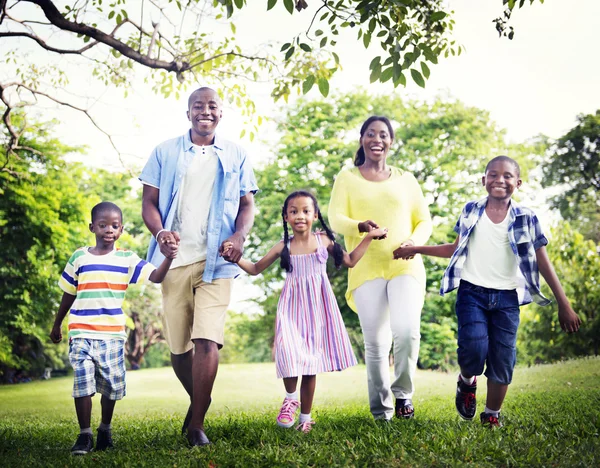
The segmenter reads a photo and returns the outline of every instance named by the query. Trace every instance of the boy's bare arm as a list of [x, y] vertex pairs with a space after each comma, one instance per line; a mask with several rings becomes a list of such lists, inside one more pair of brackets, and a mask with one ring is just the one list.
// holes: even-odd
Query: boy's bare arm
[[149, 281], [156, 283], [161, 283], [164, 279], [170, 268], [173, 259], [177, 252], [177, 249], [175, 249], [175, 253], [172, 258], [165, 258], [159, 267], [152, 272], [149, 277]]
[[402, 259], [406, 260], [411, 259], [417, 254], [445, 258], [450, 258], [454, 253], [458, 244], [459, 238], [458, 236], [453, 243], [434, 245], [415, 246], [411, 245], [403, 245], [394, 251], [394, 259]]
[[55, 343], [59, 343], [62, 339], [62, 333], [61, 329], [63, 320], [70, 309], [75, 300], [76, 296], [64, 292], [59, 307], [50, 336], [51, 340]]
[[574, 311], [568, 299], [565, 294], [561, 284], [547, 254], [545, 247], [541, 247], [535, 251], [539, 270], [545, 280], [551, 289], [556, 299], [558, 307], [558, 316], [561, 327], [566, 333], [576, 332], [579, 328], [581, 324], [581, 320]]

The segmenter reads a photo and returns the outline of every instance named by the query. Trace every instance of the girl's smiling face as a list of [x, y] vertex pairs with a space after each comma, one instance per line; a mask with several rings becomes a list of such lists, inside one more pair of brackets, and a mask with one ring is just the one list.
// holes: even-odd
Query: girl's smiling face
[[378, 163], [386, 159], [390, 147], [393, 141], [386, 123], [380, 120], [376, 120], [371, 122], [360, 139], [360, 143], [364, 151], [366, 160], [374, 163]]
[[315, 209], [313, 201], [310, 197], [302, 196], [298, 196], [288, 201], [285, 217], [285, 221], [290, 225], [294, 233], [302, 233], [307, 231], [311, 231], [313, 222], [318, 218], [318, 214]]

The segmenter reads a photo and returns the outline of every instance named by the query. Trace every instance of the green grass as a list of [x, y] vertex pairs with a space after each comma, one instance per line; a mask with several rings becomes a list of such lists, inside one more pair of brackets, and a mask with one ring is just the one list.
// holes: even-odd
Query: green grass
[[[71, 457], [69, 450], [78, 432], [71, 392], [72, 380], [68, 377], [33, 383], [0, 387], [0, 465], [7, 466], [379, 466], [598, 466], [600, 461], [600, 358], [589, 358], [551, 365], [517, 369], [503, 409], [504, 428], [488, 431], [478, 423], [461, 421], [454, 410], [455, 375], [421, 371], [417, 372], [416, 415], [415, 420], [378, 423], [372, 420], [367, 405], [365, 368], [361, 365], [340, 373], [320, 375], [317, 379], [317, 389], [313, 411], [317, 423], [309, 435], [276, 427], [275, 418], [283, 393], [282, 383], [275, 378], [273, 364], [224, 365], [220, 367], [207, 424], [207, 434], [214, 443], [210, 447], [190, 449], [179, 431], [188, 400], [170, 368], [128, 372], [128, 396], [117, 404], [113, 425], [116, 449], [105, 453], [93, 453], [84, 457]], [[93, 428], [99, 424], [99, 397], [94, 397]], [[485, 386], [483, 377], [479, 386], [479, 410], [483, 409]]]

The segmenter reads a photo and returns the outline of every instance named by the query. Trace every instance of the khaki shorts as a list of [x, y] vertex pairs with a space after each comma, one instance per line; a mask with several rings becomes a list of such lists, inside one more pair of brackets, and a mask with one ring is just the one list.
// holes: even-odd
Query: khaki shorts
[[163, 332], [172, 354], [184, 354], [193, 348], [193, 339], [206, 339], [216, 342], [222, 348], [224, 341], [224, 329], [226, 314], [230, 302], [233, 278], [216, 279], [211, 283], [207, 283], [202, 280], [205, 264], [205, 260], [193, 264], [180, 267], [170, 270], [162, 283], [163, 303]]

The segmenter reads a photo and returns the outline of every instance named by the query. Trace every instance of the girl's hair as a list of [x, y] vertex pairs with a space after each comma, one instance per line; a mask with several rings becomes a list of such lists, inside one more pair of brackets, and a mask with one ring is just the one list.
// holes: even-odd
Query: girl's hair
[[[363, 124], [360, 130], [360, 134], [361, 140], [364, 135], [370, 124], [376, 121], [381, 121], [387, 125], [391, 140], [394, 140], [394, 132], [390, 121], [386, 116], [381, 116], [373, 115], [366, 120]], [[355, 166], [361, 166], [365, 161], [365, 155], [362, 143], [356, 153], [354, 163]]]
[[341, 267], [343, 259], [343, 251], [341, 246], [336, 241], [334, 234], [324, 220], [316, 198], [313, 194], [307, 191], [301, 190], [300, 191], [296, 191], [287, 196], [282, 209], [282, 216], [284, 231], [284, 244], [283, 249], [280, 255], [280, 265], [286, 272], [291, 272], [293, 268], [291, 264], [291, 259], [289, 247], [289, 239], [288, 226], [285, 217], [287, 213], [288, 203], [292, 200], [299, 197], [309, 197], [313, 202], [314, 208], [318, 215], [318, 218], [327, 236], [333, 243], [333, 254], [335, 266], [338, 270]]

